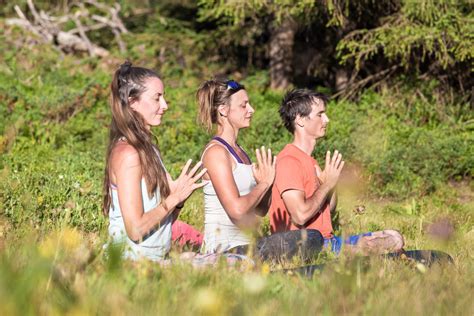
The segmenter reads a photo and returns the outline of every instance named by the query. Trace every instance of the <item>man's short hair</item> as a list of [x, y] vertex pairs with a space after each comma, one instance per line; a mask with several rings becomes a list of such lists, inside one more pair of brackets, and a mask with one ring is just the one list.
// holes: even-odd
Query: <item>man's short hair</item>
[[294, 89], [286, 93], [284, 97], [280, 106], [279, 113], [284, 125], [289, 132], [293, 134], [295, 130], [295, 120], [297, 115], [300, 115], [302, 117], [306, 117], [310, 115], [312, 108], [312, 104], [317, 100], [321, 100], [325, 106], [328, 102], [328, 97], [324, 94], [306, 89]]

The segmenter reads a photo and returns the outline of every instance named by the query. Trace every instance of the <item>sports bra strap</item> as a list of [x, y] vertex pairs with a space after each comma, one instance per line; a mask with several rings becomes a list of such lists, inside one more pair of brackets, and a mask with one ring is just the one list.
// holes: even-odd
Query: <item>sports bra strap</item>
[[251, 164], [252, 162], [250, 158], [244, 149], [238, 144], [236, 145], [239, 146], [239, 147], [246, 157]]
[[[239, 163], [244, 164], [244, 163], [240, 157], [237, 154], [231, 145], [229, 144], [223, 139], [217, 136], [214, 136], [212, 139], [217, 141], [224, 145], [227, 149], [232, 155], [236, 160]], [[243, 152], [249, 161], [250, 162], [251, 162], [250, 158], [244, 150], [238, 145], [239, 147]]]

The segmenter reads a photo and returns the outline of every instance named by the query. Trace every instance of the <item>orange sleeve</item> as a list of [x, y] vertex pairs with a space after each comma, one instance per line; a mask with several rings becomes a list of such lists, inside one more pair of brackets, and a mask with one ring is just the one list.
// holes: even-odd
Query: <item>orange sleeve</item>
[[298, 190], [305, 191], [304, 186], [304, 176], [303, 169], [300, 162], [296, 159], [292, 157], [287, 156], [277, 160], [276, 169], [275, 185], [280, 195], [287, 190], [294, 189]]

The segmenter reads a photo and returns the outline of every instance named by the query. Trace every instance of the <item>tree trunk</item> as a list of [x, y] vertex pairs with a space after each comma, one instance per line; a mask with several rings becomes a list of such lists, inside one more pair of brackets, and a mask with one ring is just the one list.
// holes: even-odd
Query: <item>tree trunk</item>
[[344, 68], [337, 68], [335, 72], [335, 88], [337, 92], [341, 91], [347, 88], [348, 87], [349, 79], [349, 75], [348, 71]]
[[271, 29], [270, 48], [269, 52], [270, 62], [270, 68], [271, 88], [283, 90], [288, 88], [292, 81], [293, 63], [293, 47], [295, 35], [297, 28], [297, 23], [290, 18], [286, 18], [281, 24], [275, 26]]

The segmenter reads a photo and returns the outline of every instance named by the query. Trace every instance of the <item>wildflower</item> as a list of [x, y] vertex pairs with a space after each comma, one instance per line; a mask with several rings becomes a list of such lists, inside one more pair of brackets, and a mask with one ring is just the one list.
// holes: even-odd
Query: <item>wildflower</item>
[[270, 273], [270, 268], [269, 264], [265, 263], [263, 263], [262, 266], [261, 271], [262, 275], [266, 276], [267, 275]]
[[257, 294], [263, 291], [266, 285], [266, 281], [265, 278], [260, 275], [255, 273], [250, 273], [252, 274], [247, 274], [243, 279], [244, 288], [251, 294]]
[[417, 270], [424, 274], [425, 272], [426, 274], [427, 270], [426, 266], [422, 263], [417, 263], [416, 266]]
[[196, 308], [204, 314], [215, 315], [223, 314], [222, 313], [223, 304], [221, 298], [212, 290], [208, 288], [201, 288], [197, 293], [195, 297], [195, 304]]
[[363, 215], [365, 213], [366, 209], [364, 205], [357, 205], [353, 211], [356, 215]]

